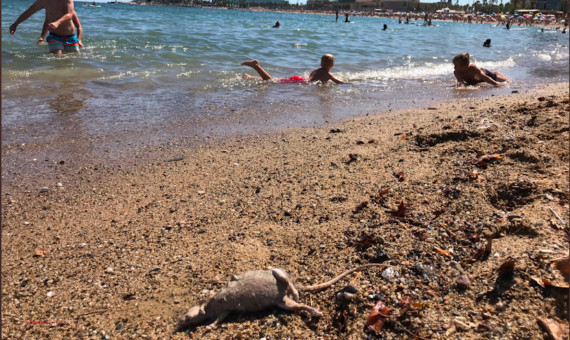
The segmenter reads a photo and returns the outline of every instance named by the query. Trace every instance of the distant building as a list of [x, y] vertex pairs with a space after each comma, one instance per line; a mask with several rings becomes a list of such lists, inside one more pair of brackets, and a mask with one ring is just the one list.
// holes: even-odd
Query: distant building
[[543, 10], [545, 9], [548, 10], [561, 10], [561, 0], [537, 0], [536, 3], [536, 7], [534, 8]]

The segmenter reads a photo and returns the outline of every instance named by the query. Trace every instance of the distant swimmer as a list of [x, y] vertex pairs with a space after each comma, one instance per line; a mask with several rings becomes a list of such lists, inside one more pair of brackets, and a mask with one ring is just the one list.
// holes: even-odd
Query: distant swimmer
[[336, 12], [336, 21], [334, 22], [338, 22], [339, 14], [340, 7], [337, 7]]
[[349, 13], [347, 13], [349, 12], [345, 13], [345, 18], [346, 16], [345, 21], [346, 22], [350, 22], [349, 17]]
[[462, 53], [454, 57], [453, 62], [455, 69], [454, 74], [457, 80], [457, 86], [459, 87], [465, 85], [474, 85], [482, 82], [486, 82], [496, 86], [501, 86], [501, 83], [508, 81], [508, 78], [498, 71], [493, 72], [486, 69], [477, 67], [475, 64], [470, 64], [470, 55], [467, 53]]
[[[297, 76], [287, 78], [277, 79], [277, 80], [273, 78], [262, 68], [257, 60], [251, 60], [243, 62], [240, 64], [253, 68], [258, 73], [262, 80], [268, 80], [277, 81], [283, 83], [290, 83], [313, 82], [320, 81], [325, 84], [329, 79], [338, 84], [346, 83], [346, 82], [339, 80], [330, 73], [330, 71], [334, 65], [334, 57], [330, 54], [324, 54], [321, 59], [321, 68], [315, 70], [311, 72], [309, 79], [307, 79]], [[244, 73], [244, 79], [256, 79], [254, 78]]]
[[278, 20], [273, 27], [272, 25], [272, 28], [279, 28], [280, 26], [280, 24]]
[[384, 24], [383, 26], [383, 30], [387, 30], [388, 28], [387, 24]]
[[484, 47], [491, 47], [491, 39], [487, 39], [483, 44]]

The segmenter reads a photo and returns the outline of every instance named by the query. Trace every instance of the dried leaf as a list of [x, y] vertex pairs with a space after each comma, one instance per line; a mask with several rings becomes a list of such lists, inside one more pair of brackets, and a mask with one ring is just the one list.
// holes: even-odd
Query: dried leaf
[[554, 261], [553, 262], [554, 267], [562, 274], [564, 278], [567, 283], [570, 283], [570, 257], [566, 257], [566, 258], [559, 259]]
[[516, 261], [514, 260], [509, 260], [505, 262], [498, 268], [498, 270], [499, 276], [508, 275], [513, 273]]
[[398, 210], [393, 212], [393, 214], [399, 217], [404, 217], [406, 213], [407, 209], [403, 202], [401, 202], [398, 207]]
[[378, 334], [380, 333], [386, 320], [393, 308], [386, 307], [382, 301], [378, 301], [374, 307], [371, 310], [365, 324], [365, 329], [368, 329]]
[[568, 331], [568, 327], [563, 325], [557, 320], [555, 320], [543, 317], [539, 317], [537, 320], [539, 324], [545, 329], [548, 335], [550, 340], [561, 340], [567, 338]]
[[363, 209], [368, 205], [368, 201], [364, 201], [358, 205], [353, 212], [353, 214], [355, 214], [359, 212]]

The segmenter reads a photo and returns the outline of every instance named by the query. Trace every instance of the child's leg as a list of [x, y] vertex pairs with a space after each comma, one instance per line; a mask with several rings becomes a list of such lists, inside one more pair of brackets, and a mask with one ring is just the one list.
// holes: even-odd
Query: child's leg
[[497, 82], [504, 82], [508, 81], [508, 78], [501, 73], [502, 72], [496, 71], [493, 73], [495, 74], [497, 78], [496, 79]]
[[258, 64], [260, 63], [256, 60], [251, 60], [243, 62], [242, 61], [241, 65], [249, 66], [255, 70], [256, 70], [263, 80], [270, 80], [273, 78]]

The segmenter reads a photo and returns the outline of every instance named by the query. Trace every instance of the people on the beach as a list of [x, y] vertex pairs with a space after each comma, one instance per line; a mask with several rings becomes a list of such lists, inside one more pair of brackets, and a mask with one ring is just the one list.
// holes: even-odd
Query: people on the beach
[[496, 86], [500, 86], [504, 82], [508, 81], [508, 78], [498, 71], [493, 72], [486, 69], [477, 67], [475, 64], [470, 64], [470, 55], [467, 53], [462, 53], [454, 57], [453, 62], [455, 69], [454, 74], [457, 80], [457, 86], [470, 85], [474, 85], [482, 82], [486, 82]]
[[384, 24], [383, 26], [383, 30], [387, 30], [388, 28], [387, 24]]
[[347, 11], [345, 14], [345, 22], [350, 22], [349, 18], [349, 14]]
[[[72, 21], [76, 28], [77, 32], [77, 41], [78, 39], [77, 45], [66, 46], [62, 46], [59, 41], [55, 40], [50, 41], [50, 39], [47, 41], [50, 47], [50, 52], [52, 48], [54, 49], [67, 48], [68, 51], [78, 52], [80, 50], [77, 48], [83, 48], [84, 46], [82, 42], [82, 28], [76, 12], [74, 10]], [[49, 32], [47, 28], [48, 22], [47, 17], [46, 17], [40, 37], [36, 43], [41, 44], [45, 39]]]
[[273, 27], [272, 25], [272, 28], [279, 28], [280, 26], [280, 24], [278, 20]]
[[[315, 82], [319, 81], [325, 84], [329, 79], [338, 84], [347, 83], [338, 79], [331, 74], [330, 71], [334, 65], [334, 56], [330, 54], [324, 54], [321, 59], [321, 68], [315, 70], [311, 72], [309, 79], [306, 79], [301, 77], [295, 76], [287, 78], [277, 79], [276, 81], [283, 83]], [[274, 80], [260, 65], [256, 59], [243, 62], [240, 64], [253, 68], [258, 73], [262, 80]], [[244, 73], [244, 79], [248, 79], [255, 78]]]
[[74, 6], [72, 0], [38, 0], [21, 14], [13, 24], [9, 28], [10, 34], [15, 34], [18, 25], [30, 17], [35, 13], [42, 9], [46, 9], [46, 27], [49, 32], [48, 41], [54, 41], [53, 46], [50, 42], [50, 52], [57, 54], [61, 54], [65, 46], [69, 46], [68, 50], [73, 51], [77, 50], [78, 40], [75, 34], [75, 27], [73, 22]]
[[486, 39], [484, 43], [483, 44], [484, 47], [491, 47], [491, 39]]

